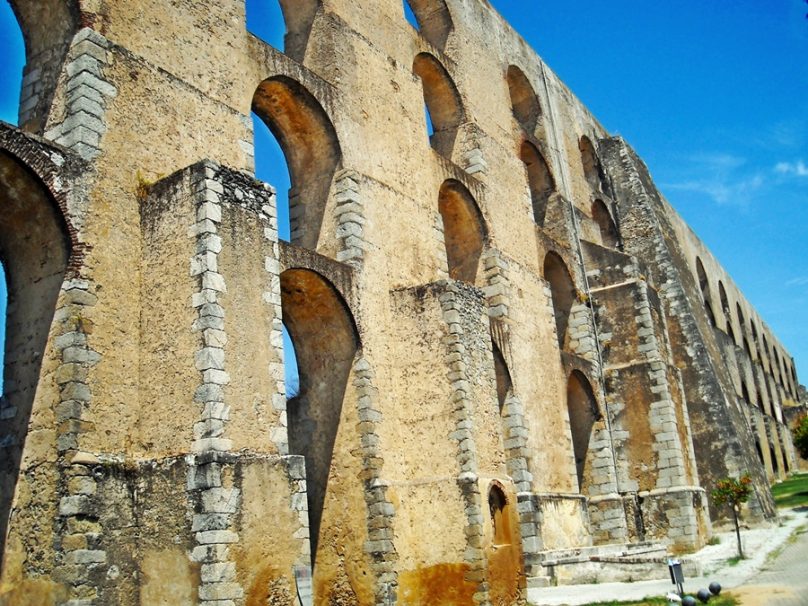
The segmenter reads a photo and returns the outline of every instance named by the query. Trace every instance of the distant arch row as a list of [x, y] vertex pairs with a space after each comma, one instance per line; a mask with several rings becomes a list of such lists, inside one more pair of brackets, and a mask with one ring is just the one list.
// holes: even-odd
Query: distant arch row
[[[714, 287], [708, 276], [702, 260], [698, 255], [695, 259], [695, 276], [702, 298], [708, 320], [713, 327], [726, 333], [736, 346], [743, 349], [751, 361], [760, 365], [790, 397], [797, 399], [796, 370], [792, 361], [771, 343], [765, 332], [759, 332], [755, 319], [747, 320], [740, 301], [735, 301], [734, 312], [723, 280], [718, 279]], [[718, 293], [718, 302], [714, 300], [713, 292]]]

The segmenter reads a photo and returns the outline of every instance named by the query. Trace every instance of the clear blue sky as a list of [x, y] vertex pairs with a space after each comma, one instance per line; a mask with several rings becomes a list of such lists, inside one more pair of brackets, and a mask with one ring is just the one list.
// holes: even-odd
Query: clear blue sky
[[[752, 303], [796, 359], [798, 370], [808, 374], [808, 219], [808, 18], [804, 0], [738, 0], [732, 2], [620, 0], [602, 1], [490, 0], [492, 5], [518, 30], [611, 133], [623, 135], [645, 160], [662, 191], [723, 264]], [[0, 0], [0, 119], [15, 122], [23, 45], [6, 1]], [[264, 127], [256, 125], [258, 176], [275, 185], [282, 197], [289, 187], [280, 152]], [[249, 29], [275, 46], [282, 47], [281, 18], [276, 2], [248, 2]]]

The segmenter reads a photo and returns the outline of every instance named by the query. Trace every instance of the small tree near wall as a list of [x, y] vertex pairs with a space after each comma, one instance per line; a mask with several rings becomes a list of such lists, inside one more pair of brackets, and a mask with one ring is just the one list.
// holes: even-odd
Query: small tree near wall
[[808, 459], [808, 413], [800, 417], [796, 423], [793, 432], [794, 444], [801, 457], [804, 459]]
[[712, 492], [712, 497], [714, 504], [718, 507], [725, 505], [729, 506], [732, 511], [738, 546], [738, 555], [741, 559], [745, 559], [742, 547], [739, 522], [740, 509], [741, 505], [747, 501], [752, 491], [752, 482], [751, 478], [748, 474], [744, 474], [740, 479], [730, 478], [725, 478], [718, 481], [717, 486]]

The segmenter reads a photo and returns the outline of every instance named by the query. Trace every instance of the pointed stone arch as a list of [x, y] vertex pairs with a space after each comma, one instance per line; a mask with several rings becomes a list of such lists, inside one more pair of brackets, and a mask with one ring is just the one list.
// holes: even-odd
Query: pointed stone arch
[[492, 339], [492, 350], [494, 361], [498, 405], [500, 414], [503, 412], [505, 401], [512, 391], [513, 387], [512, 378], [505, 359], [497, 344]]
[[605, 247], [616, 249], [620, 247], [620, 239], [619, 232], [611, 212], [602, 199], [596, 199], [593, 203], [591, 209], [592, 216], [599, 228], [602, 242]]
[[549, 202], [556, 189], [555, 181], [544, 157], [535, 145], [525, 140], [520, 147], [520, 157], [525, 167], [531, 198], [534, 222], [538, 225], [544, 227]]
[[569, 270], [561, 257], [556, 252], [548, 252], [545, 258], [543, 266], [543, 276], [550, 286], [559, 346], [562, 351], [565, 347], [570, 311], [576, 299], [577, 292]]
[[588, 477], [591, 472], [592, 456], [589, 446], [596, 423], [601, 416], [591, 384], [584, 374], [578, 370], [573, 370], [569, 377], [567, 385], [567, 403], [579, 489], [581, 493], [587, 493], [589, 485]]
[[723, 282], [719, 279], [718, 284], [720, 302], [726, 325], [727, 330], [726, 331], [728, 335], [734, 342], [735, 338], [731, 310], [727, 294]]
[[264, 80], [258, 87], [253, 97], [252, 110], [268, 127], [277, 140], [287, 161], [291, 184], [289, 199], [290, 215], [294, 217], [291, 223], [291, 242], [310, 249], [317, 249], [328, 197], [334, 176], [342, 161], [342, 155], [339, 141], [332, 123], [319, 101], [299, 82], [286, 76], [276, 76]]
[[411, 10], [417, 22], [419, 32], [431, 45], [440, 50], [444, 49], [450, 35], [454, 28], [453, 21], [448, 6], [444, 0], [404, 0]]
[[306, 463], [306, 477], [311, 533], [312, 555], [316, 556], [327, 486], [331, 473], [331, 463], [341, 418], [343, 402], [355, 356], [359, 346], [359, 337], [353, 317], [346, 303], [333, 284], [320, 274], [309, 269], [292, 268], [285, 271], [280, 275], [283, 319], [295, 348], [299, 377], [299, 392], [287, 402], [289, 450], [291, 454], [304, 456]]
[[716, 319], [713, 307], [711, 296], [709, 281], [701, 259], [696, 256], [696, 274], [698, 283], [702, 296], [709, 323], [712, 327], [716, 327]]
[[82, 25], [82, 19], [78, 0], [43, 0], [35, 2], [28, 0], [8, 0], [16, 17], [25, 43], [26, 65], [24, 69], [20, 113], [20, 126], [32, 132], [43, 133], [56, 87], [56, 83], [73, 37]]
[[529, 134], [533, 134], [542, 116], [542, 109], [538, 98], [530, 82], [522, 70], [514, 65], [510, 65], [507, 70], [506, 76], [513, 115], [523, 131]]
[[438, 59], [428, 53], [420, 53], [415, 58], [413, 65], [413, 72], [422, 82], [424, 101], [433, 125], [434, 131], [429, 140], [434, 150], [445, 157], [451, 158], [460, 125], [465, 121], [465, 113], [460, 94], [454, 82], [448, 72]]
[[585, 135], [579, 139], [579, 148], [584, 175], [587, 182], [593, 192], [607, 192], [605, 181], [605, 175], [594, 145], [590, 138]]
[[6, 537], [6, 527], [35, 399], [40, 380], [40, 373], [59, 294], [69, 268], [73, 244], [69, 227], [56, 197], [37, 172], [17, 156], [0, 148], [0, 261], [4, 267], [8, 292], [5, 351], [3, 368], [4, 384], [0, 430], [4, 445], [0, 451], [0, 554]]
[[447, 255], [449, 274], [451, 278], [472, 284], [476, 283], [480, 260], [488, 236], [487, 230], [477, 203], [464, 185], [455, 180], [447, 180], [440, 188], [438, 203], [444, 229], [444, 241]]

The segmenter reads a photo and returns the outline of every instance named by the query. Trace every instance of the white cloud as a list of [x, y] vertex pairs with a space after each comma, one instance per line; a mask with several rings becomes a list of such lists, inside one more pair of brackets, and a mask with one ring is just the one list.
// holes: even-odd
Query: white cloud
[[808, 276], [803, 276], [799, 277], [793, 278], [786, 282], [786, 286], [808, 286]]
[[678, 183], [670, 183], [662, 186], [666, 189], [695, 192], [705, 194], [721, 205], [727, 205], [746, 206], [751, 200], [752, 195], [763, 187], [765, 183], [764, 177], [758, 174], [748, 178], [737, 180], [727, 175], [716, 174], [710, 177], [685, 181]]
[[785, 162], [778, 163], [775, 167], [775, 172], [785, 175], [795, 175], [799, 177], [808, 177], [808, 165], [806, 165], [804, 161], [800, 160], [791, 163]]

